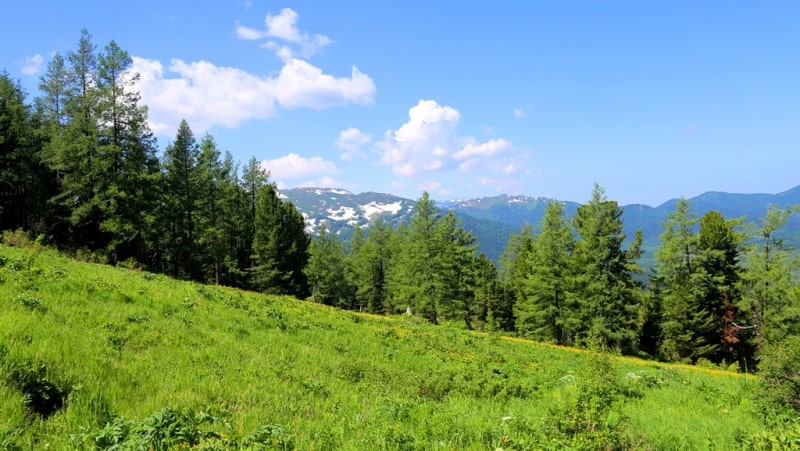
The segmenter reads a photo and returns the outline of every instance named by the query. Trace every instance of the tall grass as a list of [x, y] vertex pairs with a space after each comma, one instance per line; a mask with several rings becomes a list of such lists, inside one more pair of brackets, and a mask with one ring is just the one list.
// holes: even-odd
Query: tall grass
[[[312, 449], [557, 449], [564, 444], [553, 431], [555, 416], [576, 409], [595, 354], [520, 340], [429, 325], [408, 317], [387, 318], [342, 311], [298, 300], [171, 280], [163, 276], [67, 260], [49, 249], [0, 247], [0, 448], [96, 449], [123, 443], [134, 444], [171, 443], [216, 449], [256, 447]], [[603, 421], [626, 418], [618, 432], [626, 436], [629, 446], [644, 449], [734, 449], [737, 437], [756, 433], [761, 427], [751, 391], [755, 379], [732, 373], [614, 358], [606, 376], [620, 389], [615, 408]], [[48, 383], [60, 390], [64, 403], [48, 416], [37, 412], [30, 393], [13, 375], [28, 374], [40, 390]], [[156, 434], [166, 431], [180, 435], [169, 440]]]

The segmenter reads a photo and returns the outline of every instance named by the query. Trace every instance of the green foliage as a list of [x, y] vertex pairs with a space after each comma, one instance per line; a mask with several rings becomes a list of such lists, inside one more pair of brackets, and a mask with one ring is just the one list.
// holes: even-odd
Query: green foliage
[[355, 299], [355, 289], [348, 277], [345, 256], [344, 246], [334, 235], [330, 234], [323, 223], [318, 229], [318, 235], [313, 238], [309, 247], [309, 261], [304, 270], [310, 286], [312, 298], [316, 302], [347, 309], [356, 308]]
[[570, 290], [567, 302], [575, 305], [574, 310], [577, 320], [572, 331], [578, 344], [585, 344], [598, 339], [602, 345], [629, 353], [636, 350], [640, 326], [641, 290], [633, 278], [634, 259], [640, 252], [635, 247], [626, 251], [622, 246], [626, 236], [623, 230], [621, 218], [622, 210], [615, 201], [607, 200], [603, 189], [596, 183], [590, 200], [579, 208], [573, 222], [578, 239], [575, 245], [573, 264], [573, 284]]
[[626, 432], [628, 420], [621, 408], [625, 395], [629, 393], [617, 379], [616, 369], [609, 355], [597, 352], [589, 361], [576, 378], [574, 398], [566, 404], [551, 409], [549, 415], [551, 429], [553, 433], [551, 440], [561, 447], [567, 447], [571, 449], [611, 449], [615, 450], [630, 449], [634, 443]]
[[776, 343], [772, 343], [767, 346], [761, 361], [761, 373], [763, 380], [763, 388], [762, 393], [768, 403], [778, 408], [787, 407], [800, 414], [800, 365], [800, 337], [793, 336]]
[[561, 344], [573, 344], [574, 334], [579, 325], [580, 319], [574, 306], [567, 305], [567, 294], [570, 290], [569, 282], [571, 274], [571, 260], [575, 243], [564, 213], [563, 203], [549, 202], [546, 207], [539, 233], [532, 242], [525, 266], [529, 271], [522, 285], [523, 295], [517, 303], [517, 330], [525, 336], [544, 341], [549, 341]]

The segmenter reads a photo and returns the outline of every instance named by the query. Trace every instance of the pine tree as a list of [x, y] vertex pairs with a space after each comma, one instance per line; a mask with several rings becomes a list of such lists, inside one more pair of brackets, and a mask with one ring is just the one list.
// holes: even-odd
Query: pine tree
[[200, 270], [196, 231], [199, 219], [199, 200], [201, 195], [200, 184], [199, 148], [189, 124], [183, 119], [179, 125], [175, 140], [166, 147], [164, 154], [164, 186], [163, 211], [166, 246], [166, 257], [171, 275], [197, 280], [200, 278]]
[[525, 300], [525, 280], [530, 272], [529, 263], [529, 256], [532, 251], [533, 235], [533, 225], [527, 224], [517, 233], [511, 234], [498, 262], [498, 279], [504, 303], [509, 304], [515, 316], [515, 321], [519, 322], [519, 313], [517, 304]]
[[698, 244], [699, 257], [696, 262], [698, 270], [694, 283], [698, 290], [700, 308], [714, 320], [697, 331], [700, 337], [702, 345], [712, 349], [706, 356], [711, 361], [718, 364], [724, 361], [730, 364], [738, 360], [751, 357], [752, 352], [745, 343], [741, 343], [733, 323], [739, 319], [739, 312], [736, 306], [741, 299], [740, 288], [741, 268], [739, 262], [740, 247], [743, 237], [733, 229], [739, 221], [726, 220], [719, 211], [710, 211], [700, 218]]
[[345, 309], [356, 309], [355, 288], [347, 276], [348, 270], [347, 266], [348, 262], [345, 257], [344, 246], [335, 235], [331, 234], [324, 222], [317, 228], [317, 235], [311, 241], [309, 248], [309, 260], [304, 272], [308, 280], [312, 298], [316, 302]]
[[697, 281], [701, 276], [697, 260], [700, 254], [697, 228], [698, 220], [692, 213], [689, 201], [682, 197], [663, 225], [660, 247], [655, 251], [656, 267], [651, 284], [660, 300], [663, 311], [661, 330], [663, 334], [659, 352], [669, 360], [694, 362], [711, 352], [714, 346], [703, 341], [701, 331], [713, 328], [715, 321], [714, 314], [700, 302]]
[[25, 103], [26, 95], [18, 82], [13, 81], [6, 72], [0, 72], [0, 230], [21, 229], [36, 234], [45, 233], [44, 222], [46, 215], [46, 200], [49, 196], [48, 174], [42, 167], [40, 156], [41, 143], [36, 135], [37, 124], [30, 106]]
[[411, 219], [409, 227], [398, 231], [400, 240], [403, 244], [392, 267], [391, 289], [396, 301], [405, 305], [399, 305], [395, 308], [403, 310], [407, 306], [411, 308], [413, 312], [420, 314], [436, 325], [439, 319], [439, 311], [437, 286], [438, 278], [438, 261], [436, 257], [441, 251], [436, 235], [436, 225], [439, 219], [439, 211], [425, 191], [416, 204], [414, 215]]
[[366, 239], [363, 238], [360, 228], [356, 228], [352, 237], [350, 253], [353, 271], [353, 277], [357, 290], [356, 296], [359, 306], [364, 306], [369, 313], [387, 313], [390, 308], [389, 301], [388, 274], [391, 263], [393, 230], [384, 220], [378, 218], [370, 225]]
[[305, 224], [302, 216], [291, 202], [284, 202], [279, 199], [275, 188], [271, 183], [259, 188], [256, 193], [254, 236], [252, 249], [253, 253], [254, 266], [251, 270], [254, 277], [255, 287], [260, 291], [272, 294], [284, 294], [304, 298], [309, 295], [308, 281], [304, 271], [309, 259], [308, 249], [310, 240], [305, 231]]
[[765, 217], [761, 219], [761, 225], [756, 234], [758, 239], [747, 246], [744, 277], [743, 284], [744, 288], [742, 308], [749, 313], [751, 326], [754, 330], [760, 356], [768, 343], [777, 343], [789, 336], [800, 324], [800, 304], [792, 292], [793, 284], [793, 276], [800, 268], [800, 260], [784, 244], [782, 240], [775, 237], [775, 232], [786, 225], [791, 215], [798, 212], [798, 206], [781, 209], [776, 206], [770, 206]]
[[540, 228], [540, 232], [533, 240], [530, 251], [527, 255], [530, 271], [524, 282], [523, 289], [524, 295], [517, 304], [517, 330], [524, 335], [535, 339], [563, 344], [572, 344], [575, 331], [580, 330], [580, 323], [573, 306], [567, 305], [568, 284], [570, 280], [570, 261], [575, 243], [561, 202], [551, 202], [547, 204]]
[[578, 344], [598, 340], [600, 345], [630, 352], [635, 350], [639, 330], [640, 304], [640, 291], [632, 276], [633, 257], [640, 253], [639, 249], [623, 250], [622, 245], [626, 236], [623, 230], [622, 211], [615, 201], [607, 200], [603, 189], [596, 183], [590, 201], [579, 208], [574, 223], [579, 239], [575, 244], [574, 273], [574, 284], [568, 302], [578, 306], [581, 326], [576, 332]]
[[147, 249], [155, 238], [157, 231], [153, 230], [155, 219], [152, 214], [156, 207], [159, 194], [158, 189], [160, 175], [156, 153], [156, 143], [147, 123], [146, 108], [139, 105], [141, 98], [134, 86], [140, 76], [130, 71], [133, 59], [112, 40], [98, 57], [97, 72], [98, 161], [96, 165], [101, 166], [100, 189], [95, 192], [95, 200], [102, 213], [100, 229], [110, 235], [107, 250], [112, 263], [130, 258], [147, 259]]
[[437, 313], [447, 320], [463, 321], [467, 328], [471, 328], [473, 319], [477, 314], [474, 304], [475, 273], [474, 273], [476, 244], [474, 236], [464, 229], [454, 213], [450, 211], [439, 219], [437, 224], [434, 238], [438, 244], [439, 253], [434, 256], [436, 270], [434, 275], [436, 303], [438, 307]]

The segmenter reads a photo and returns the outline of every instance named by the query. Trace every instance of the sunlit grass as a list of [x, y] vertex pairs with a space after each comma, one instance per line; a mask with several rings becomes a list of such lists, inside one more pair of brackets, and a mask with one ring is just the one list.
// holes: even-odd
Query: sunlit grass
[[[432, 326], [406, 316], [386, 317], [343, 311], [298, 300], [172, 280], [159, 275], [70, 261], [47, 249], [27, 250], [0, 246], [0, 381], [0, 445], [69, 449], [75, 446], [75, 435], [95, 433], [116, 417], [138, 422], [167, 407], [212, 413], [219, 420], [212, 428], [230, 443], [239, 443], [248, 434], [267, 425], [281, 427], [298, 449], [497, 449], [538, 449], [548, 444], [547, 418], [551, 411], [574, 398], [575, 384], [592, 353], [515, 338]], [[756, 432], [760, 428], [750, 392], [755, 379], [726, 371], [616, 357], [615, 377], [642, 396], [627, 398], [622, 410], [630, 418], [629, 431], [647, 449], [706, 449], [709, 443], [720, 449], [734, 449], [736, 434]], [[46, 419], [31, 412], [21, 391], [8, 382], [13, 367], [45, 365], [47, 378], [70, 391], [64, 406]]]

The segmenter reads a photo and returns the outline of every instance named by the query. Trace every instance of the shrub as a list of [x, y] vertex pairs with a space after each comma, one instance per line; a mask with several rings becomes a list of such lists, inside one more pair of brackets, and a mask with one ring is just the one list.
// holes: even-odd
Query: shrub
[[762, 398], [772, 407], [781, 408], [781, 406], [788, 406], [800, 413], [800, 364], [800, 337], [794, 336], [786, 339], [779, 343], [770, 345], [766, 349], [760, 365], [763, 383]]

